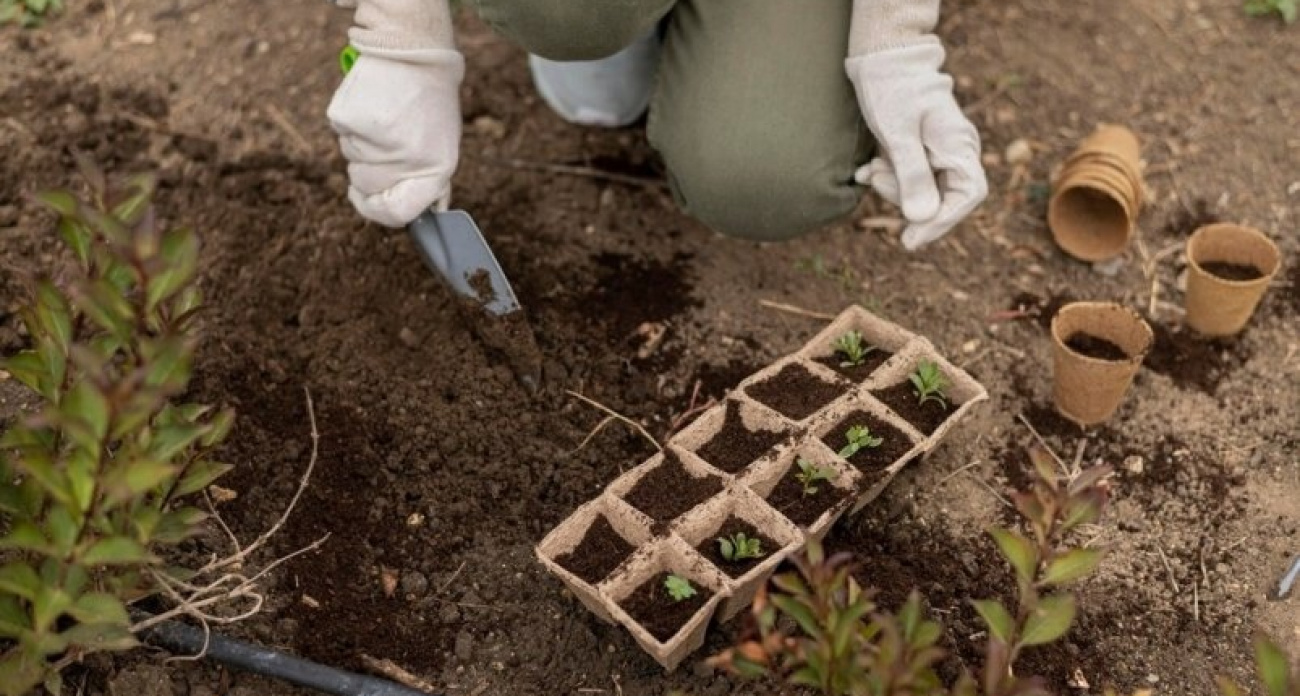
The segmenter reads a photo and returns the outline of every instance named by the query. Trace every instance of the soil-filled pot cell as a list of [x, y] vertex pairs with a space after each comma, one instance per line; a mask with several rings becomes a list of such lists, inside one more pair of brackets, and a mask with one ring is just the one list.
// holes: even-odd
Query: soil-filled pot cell
[[678, 454], [666, 449], [662, 463], [643, 476], [623, 497], [625, 501], [657, 522], [666, 523], [671, 521], [721, 491], [724, 485], [721, 479], [715, 476], [694, 477], [685, 467]]
[[826, 381], [799, 364], [788, 364], [772, 377], [747, 387], [745, 391], [750, 397], [795, 421], [800, 421], [810, 416], [842, 394], [848, 385], [842, 382], [834, 383]]
[[[728, 518], [719, 529], [697, 546], [696, 550], [731, 578], [740, 578], [762, 562], [773, 553], [780, 549], [782, 545], [762, 533], [751, 524], [733, 515]], [[759, 539], [759, 550], [761, 555], [757, 557], [732, 561], [725, 558], [721, 549], [720, 538], [732, 539], [736, 534], [744, 534], [747, 539]]]
[[846, 356], [838, 351], [831, 355], [814, 358], [815, 361], [832, 369], [857, 383], [864, 382], [882, 365], [895, 354], [882, 348], [877, 347], [865, 356], [859, 364], [846, 363]]
[[913, 448], [913, 444], [906, 434], [867, 411], [860, 410], [853, 412], [841, 419], [822, 437], [822, 441], [835, 452], [840, 452], [848, 444], [847, 433], [850, 428], [857, 426], [866, 426], [873, 437], [881, 438], [881, 443], [875, 447], [864, 447], [846, 459], [862, 472], [875, 472], [885, 469], [905, 455]]
[[714, 593], [696, 583], [691, 583], [697, 592], [694, 596], [678, 601], [670, 595], [666, 586], [669, 573], [663, 572], [655, 575], [619, 603], [623, 610], [661, 643], [666, 643], [702, 608], [706, 605]]
[[700, 458], [722, 471], [733, 474], [742, 470], [751, 463], [770, 452], [776, 445], [786, 438], [787, 433], [759, 428], [752, 430], [746, 427], [740, 407], [737, 403], [733, 402], [728, 405], [721, 429], [695, 452]]
[[1110, 361], [1122, 361], [1130, 357], [1124, 350], [1111, 341], [1083, 332], [1077, 332], [1068, 336], [1065, 342], [1070, 349], [1082, 355], [1099, 360]]
[[[805, 491], [805, 487], [798, 478], [802, 470], [795, 463], [787, 471], [767, 498], [767, 502], [793, 522], [802, 527], [808, 527], [817, 521], [825, 512], [838, 504], [852, 494], [851, 490], [842, 489], [825, 480], [817, 482], [811, 487], [816, 491], [810, 494]], [[815, 465], [824, 466], [814, 460], [808, 459]]]
[[957, 408], [957, 404], [929, 399], [922, 403], [911, 381], [904, 381], [890, 387], [871, 393], [879, 400], [921, 432], [928, 435], [934, 433], [952, 414]]
[[1201, 264], [1201, 268], [1208, 273], [1220, 279], [1235, 282], [1246, 282], [1258, 280], [1268, 275], [1255, 266], [1248, 264], [1238, 264], [1229, 262], [1214, 261]]
[[572, 552], [556, 557], [555, 562], [587, 582], [594, 585], [602, 581], [634, 551], [635, 547], [620, 536], [604, 515], [599, 515], [588, 529], [582, 540]]

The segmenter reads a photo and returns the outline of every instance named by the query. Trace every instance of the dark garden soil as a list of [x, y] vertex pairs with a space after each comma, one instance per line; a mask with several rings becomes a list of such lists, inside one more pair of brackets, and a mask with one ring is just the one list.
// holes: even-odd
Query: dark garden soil
[[1074, 352], [1087, 357], [1110, 362], [1124, 361], [1129, 358], [1128, 354], [1121, 348], [1109, 340], [1085, 333], [1079, 332], [1068, 336], [1065, 341], [1065, 345]]
[[678, 456], [671, 451], [666, 451], [663, 462], [643, 476], [623, 497], [625, 501], [659, 523], [668, 523], [721, 491], [723, 487], [722, 480], [715, 476], [695, 477], [686, 469]]
[[[696, 547], [697, 551], [727, 575], [733, 578], [739, 578], [764, 561], [767, 556], [780, 549], [781, 545], [762, 533], [751, 524], [733, 515], [726, 520], [718, 530]], [[760, 539], [760, 557], [733, 561], [724, 558], [718, 538], [731, 538], [742, 532], [748, 539]]]
[[560, 556], [555, 559], [557, 563], [580, 578], [593, 585], [602, 581], [635, 550], [613, 527], [604, 515], [597, 517], [580, 542], [571, 553]]
[[864, 447], [847, 460], [863, 472], [876, 472], [884, 469], [898, 460], [914, 446], [911, 440], [900, 430], [865, 411], [855, 411], [843, 418], [822, 438], [824, 443], [837, 453], [847, 445], [846, 434], [849, 428], [857, 426], [867, 426], [872, 436], [882, 438], [881, 444], [875, 447]]
[[815, 484], [816, 492], [810, 495], [806, 494], [803, 484], [797, 479], [800, 471], [797, 465], [792, 465], [766, 499], [769, 504], [799, 526], [806, 527], [817, 521], [823, 513], [851, 495], [852, 491], [838, 488], [828, 481], [820, 481]]
[[729, 402], [721, 429], [695, 452], [700, 458], [722, 471], [733, 474], [742, 470], [750, 464], [768, 453], [779, 443], [788, 437], [789, 433], [761, 429], [751, 430], [745, 425], [737, 402]]
[[861, 363], [855, 365], [851, 364], [846, 365], [844, 356], [838, 352], [830, 356], [816, 358], [815, 361], [833, 369], [856, 383], [864, 382], [882, 365], [894, 354], [879, 347], [865, 355]]
[[932, 399], [924, 402], [920, 402], [910, 381], [904, 381], [885, 389], [873, 392], [871, 394], [925, 435], [931, 434], [948, 419], [957, 405], [940, 403]]
[[[836, 548], [854, 552], [888, 608], [915, 588], [926, 595], [955, 658], [974, 668], [982, 643], [969, 599], [1003, 595], [1010, 578], [982, 531], [1007, 510], [983, 483], [1006, 495], [1033, 437], [1015, 416], [1024, 413], [1065, 461], [1116, 466], [1115, 506], [1095, 533], [1109, 554], [1097, 578], [1079, 585], [1080, 622], [1061, 645], [1029, 651], [1017, 674], [1042, 674], [1060, 695], [1076, 669], [1100, 691], [1214, 694], [1215, 671], [1249, 683], [1252, 635], [1264, 629], [1300, 655], [1295, 603], [1264, 599], [1300, 545], [1295, 324], [1300, 318], [1300, 263], [1274, 284], [1247, 332], [1226, 347], [1158, 328], [1180, 320], [1179, 254], [1155, 255], [1184, 242], [1199, 219], [1250, 220], [1277, 240], [1287, 260], [1300, 258], [1293, 194], [1300, 83], [1289, 69], [1259, 70], [1300, 52], [1300, 33], [1273, 20], [1245, 18], [1239, 2], [1182, 4], [1142, 0], [948, 2], [941, 28], [960, 100], [982, 133], [991, 198], [948, 238], [912, 255], [873, 221], [899, 214], [873, 197], [849, 220], [786, 245], [723, 239], [678, 212], [642, 128], [594, 130], [565, 125], [537, 98], [523, 53], [472, 19], [459, 24], [468, 69], [462, 90], [465, 138], [453, 205], [473, 212], [524, 305], [541, 353], [542, 387], [534, 396], [517, 381], [503, 357], [475, 338], [452, 297], [424, 265], [405, 232], [363, 223], [346, 202], [346, 168], [325, 118], [350, 14], [318, 0], [254, 3], [118, 0], [78, 3], [38, 30], [0, 29], [0, 355], [27, 345], [16, 316], [25, 278], [68, 261], [30, 192], [75, 184], [69, 147], [83, 150], [112, 172], [156, 171], [160, 216], [202, 236], [201, 284], [209, 299], [192, 398], [238, 409], [235, 431], [221, 456], [237, 468], [220, 484], [237, 495], [217, 511], [245, 545], [272, 526], [290, 501], [312, 453], [304, 389], [311, 389], [321, 438], [319, 462], [288, 523], [247, 566], [258, 569], [329, 534], [320, 550], [290, 559], [263, 580], [263, 613], [220, 631], [344, 669], [366, 671], [367, 658], [388, 659], [455, 696], [590, 694], [789, 694], [787, 687], [734, 680], [698, 662], [735, 640], [741, 621], [718, 627], [686, 665], [667, 676], [622, 630], [597, 620], [537, 564], [532, 547], [572, 511], [657, 450], [631, 429], [612, 422], [578, 449], [606, 415], [565, 393], [581, 393], [638, 422], [661, 441], [679, 417], [803, 344], [825, 323], [758, 305], [763, 299], [830, 314], [856, 302], [927, 336], [947, 355], [977, 373], [993, 395], [927, 459], [912, 465], [874, 502], [831, 534]], [[1101, 428], [1050, 427], [1050, 337], [1035, 321], [995, 320], [1011, 297], [1115, 299], [1146, 308], [1156, 280], [1157, 344], [1116, 418]], [[1143, 245], [1103, 269], [1072, 260], [1054, 247], [1044, 221], [1052, 170], [1096, 122], [1128, 122], [1143, 138], [1150, 198], [1141, 222]], [[309, 692], [205, 662], [164, 664], [162, 654], [140, 650], [89, 659], [67, 676], [85, 696], [303, 696]], [[0, 421], [32, 409], [33, 401], [15, 381], [0, 373]], [[198, 554], [231, 552], [216, 526], [187, 549]], [[853, 271], [852, 277], [810, 273], [810, 257]], [[1015, 141], [1033, 143], [1031, 160], [1006, 157]]]
[[770, 378], [748, 387], [745, 391], [749, 396], [791, 419], [798, 421], [808, 417], [843, 393], [848, 385], [842, 382], [838, 383], [827, 382], [798, 364], [790, 364]]
[[1217, 261], [1212, 261], [1200, 264], [1201, 268], [1211, 275], [1224, 280], [1239, 282], [1257, 280], [1266, 276], [1260, 269], [1252, 265]]
[[695, 584], [696, 594], [689, 598], [681, 600], [673, 599], [665, 587], [665, 580], [669, 577], [669, 573], [661, 573], [646, 582], [620, 603], [624, 610], [653, 636], [661, 642], [667, 642], [706, 604], [713, 595], [713, 591]]
[[1062, 307], [1076, 301], [1074, 297], [1068, 294], [1060, 295], [1054, 295], [1044, 298], [1029, 292], [1021, 292], [1016, 295], [1007, 309], [1010, 317], [1031, 319], [1045, 330], [1049, 330], [1052, 320]]

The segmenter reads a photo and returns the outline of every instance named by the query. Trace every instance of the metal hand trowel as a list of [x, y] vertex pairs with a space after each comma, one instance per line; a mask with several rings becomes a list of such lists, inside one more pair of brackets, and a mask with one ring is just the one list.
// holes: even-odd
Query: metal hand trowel
[[418, 248], [429, 266], [439, 274], [454, 292], [474, 302], [493, 315], [500, 316], [519, 311], [521, 307], [504, 272], [472, 217], [464, 211], [458, 210], [443, 212], [429, 210], [410, 224], [408, 228]]

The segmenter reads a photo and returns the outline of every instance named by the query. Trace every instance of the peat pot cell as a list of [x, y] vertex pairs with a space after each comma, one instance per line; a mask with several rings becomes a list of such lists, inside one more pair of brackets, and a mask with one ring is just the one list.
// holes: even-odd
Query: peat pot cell
[[667, 584], [671, 574], [662, 572], [653, 576], [619, 603], [623, 610], [657, 640], [666, 644], [699, 611], [705, 606], [714, 593], [696, 583], [690, 583], [696, 593], [688, 598], [679, 600], [670, 595]]
[[[813, 480], [806, 486], [800, 479], [802, 472], [798, 462], [802, 459], [814, 469], [821, 469], [829, 466], [813, 457], [798, 454], [767, 498], [767, 502], [793, 522], [801, 527], [807, 527], [813, 524], [828, 510], [834, 507], [854, 492], [836, 486], [829, 480]], [[831, 473], [833, 479], [837, 474]]]
[[865, 382], [877, 369], [892, 357], [893, 353], [881, 347], [872, 346], [869, 352], [860, 358], [860, 362], [851, 362], [846, 354], [839, 350], [828, 356], [814, 357], [813, 360], [832, 369], [857, 383]]
[[791, 363], [782, 368], [778, 373], [746, 388], [745, 392], [752, 398], [795, 421], [801, 421], [812, 415], [842, 394], [850, 386], [844, 381], [828, 382], [797, 363]]
[[595, 519], [580, 542], [573, 551], [555, 558], [555, 562], [585, 581], [593, 585], [600, 583], [634, 551], [635, 547], [621, 536], [614, 528], [604, 514], [600, 514]]
[[1220, 261], [1212, 261], [1199, 264], [1205, 272], [1220, 279], [1235, 282], [1246, 282], [1258, 280], [1264, 278], [1267, 274], [1254, 265], [1233, 263]]
[[[788, 436], [787, 432], [759, 427], [752, 429], [746, 425], [742, 406], [736, 402], [729, 402], [719, 430], [695, 451], [699, 457], [720, 470], [733, 474], [739, 472], [753, 462], [767, 454]], [[753, 412], [759, 409], [749, 408]]]
[[[731, 578], [740, 578], [765, 560], [773, 553], [781, 549], [783, 545], [758, 531], [753, 524], [732, 515], [714, 532], [695, 548], [698, 552]], [[726, 559], [722, 552], [722, 545], [718, 539], [733, 540], [737, 534], [743, 534], [747, 540], [755, 540], [759, 542], [756, 549], [760, 555], [750, 558], [739, 559], [734, 561]]]
[[[904, 432], [866, 411], [858, 410], [841, 419], [830, 429], [823, 434], [822, 441], [861, 471], [868, 473], [882, 471], [897, 461], [913, 449], [914, 444]], [[850, 443], [848, 436], [850, 429], [866, 426], [871, 441], [857, 448], [856, 452], [850, 453], [846, 449]], [[870, 445], [876, 438], [880, 440], [875, 446]]]
[[643, 476], [623, 497], [625, 501], [657, 522], [664, 523], [670, 522], [722, 490], [724, 485], [721, 479], [715, 476], [696, 477], [686, 469], [678, 454], [669, 449], [665, 451], [662, 462]]
[[1110, 362], [1123, 361], [1131, 358], [1122, 348], [1109, 340], [1086, 333], [1079, 332], [1071, 335], [1066, 339], [1066, 346], [1073, 351], [1090, 358]]

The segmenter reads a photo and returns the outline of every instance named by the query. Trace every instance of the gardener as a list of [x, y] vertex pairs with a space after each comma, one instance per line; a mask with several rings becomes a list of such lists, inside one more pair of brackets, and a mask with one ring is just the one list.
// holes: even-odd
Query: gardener
[[[648, 137], [665, 161], [675, 198], [689, 214], [727, 235], [765, 241], [789, 239], [852, 212], [866, 184], [900, 207], [908, 222], [901, 241], [912, 250], [946, 234], [981, 202], [987, 191], [977, 131], [955, 103], [952, 79], [940, 71], [946, 53], [935, 34], [941, 0], [467, 0], [485, 21], [529, 51], [533, 78], [543, 99], [568, 122], [612, 128], [631, 124], [649, 109]], [[458, 93], [465, 62], [454, 47], [449, 0], [336, 0], [357, 10], [350, 40], [361, 55], [329, 105], [329, 116], [349, 163], [350, 199], [363, 216], [386, 226], [403, 226], [429, 207], [446, 208], [457, 163], [461, 124]]]

